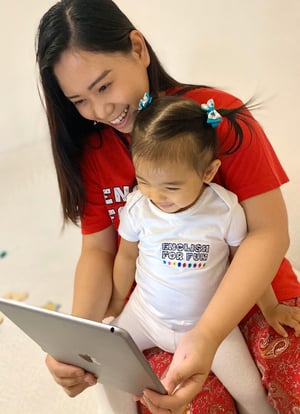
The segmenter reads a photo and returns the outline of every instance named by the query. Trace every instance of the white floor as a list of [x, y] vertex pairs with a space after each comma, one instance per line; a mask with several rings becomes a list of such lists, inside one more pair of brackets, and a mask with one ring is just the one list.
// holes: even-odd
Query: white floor
[[[6, 256], [0, 260], [0, 297], [12, 293], [27, 293], [28, 297], [25, 302], [37, 306], [43, 306], [50, 302], [58, 306], [61, 311], [70, 312], [72, 297], [72, 285], [75, 263], [79, 253], [80, 241], [80, 231], [74, 226], [69, 226], [61, 233], [60, 209], [54, 173], [48, 144], [43, 141], [18, 150], [0, 154], [0, 186], [1, 190], [0, 219], [0, 253], [7, 252]], [[52, 379], [44, 363], [45, 355], [41, 349], [5, 317], [0, 327], [0, 414], [7, 414], [84, 414], [96, 414], [96, 399], [94, 389], [90, 389], [75, 399], [68, 398]]]

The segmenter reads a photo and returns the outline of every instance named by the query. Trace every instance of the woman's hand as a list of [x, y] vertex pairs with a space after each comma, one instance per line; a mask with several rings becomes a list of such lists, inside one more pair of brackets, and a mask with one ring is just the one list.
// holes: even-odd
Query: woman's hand
[[[106, 310], [111, 296], [112, 288], [112, 273], [113, 265], [116, 249], [116, 231], [112, 225], [107, 228], [96, 233], [85, 235], [82, 238], [82, 251], [77, 266], [74, 287], [74, 291], [72, 315], [91, 320], [99, 321], [103, 319]], [[59, 362], [49, 355], [46, 358], [46, 364], [55, 381], [61, 386], [70, 397], [74, 397], [90, 386], [96, 384], [97, 380], [93, 374], [87, 372], [82, 368]]]
[[162, 380], [163, 384], [168, 391], [168, 395], [162, 395], [150, 390], [145, 390], [141, 402], [154, 414], [182, 414], [187, 406], [200, 391], [210, 371], [212, 362], [217, 348], [217, 344], [200, 334], [197, 330], [193, 329], [184, 335], [179, 344], [174, 355], [172, 362], [166, 375]]
[[75, 397], [87, 388], [97, 383], [97, 380], [94, 375], [87, 372], [81, 368], [67, 364], [62, 363], [56, 360], [51, 356], [47, 354], [46, 360], [46, 364], [55, 381], [59, 384], [70, 397]]

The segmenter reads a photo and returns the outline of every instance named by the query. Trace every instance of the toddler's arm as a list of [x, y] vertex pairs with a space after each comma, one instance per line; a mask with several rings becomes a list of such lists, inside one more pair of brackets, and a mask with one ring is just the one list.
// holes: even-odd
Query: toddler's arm
[[136, 264], [136, 260], [138, 256], [138, 242], [130, 242], [121, 238], [119, 247], [118, 252], [115, 259], [113, 273], [113, 290], [108, 312], [111, 315], [118, 316], [122, 310], [124, 306], [129, 293], [134, 281], [135, 277]]

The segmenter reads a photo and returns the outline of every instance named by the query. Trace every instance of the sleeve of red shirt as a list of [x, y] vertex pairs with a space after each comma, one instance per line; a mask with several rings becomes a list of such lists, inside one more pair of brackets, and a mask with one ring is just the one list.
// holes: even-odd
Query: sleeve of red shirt
[[81, 162], [81, 169], [86, 198], [86, 204], [83, 215], [81, 218], [81, 228], [82, 234], [91, 234], [102, 230], [113, 224], [117, 230], [119, 223], [119, 213], [125, 203], [126, 197], [129, 191], [133, 188], [135, 175], [133, 166], [128, 148], [111, 127], [101, 132], [101, 141], [99, 133], [96, 133], [87, 138], [87, 144], [85, 148]]

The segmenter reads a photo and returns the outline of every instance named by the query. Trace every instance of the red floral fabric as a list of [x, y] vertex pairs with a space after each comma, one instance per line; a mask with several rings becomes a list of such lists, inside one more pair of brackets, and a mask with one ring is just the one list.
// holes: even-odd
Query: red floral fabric
[[[185, 409], [184, 414], [238, 414], [235, 407], [234, 401], [226, 389], [213, 373], [210, 373], [201, 391]], [[172, 354], [163, 351], [158, 348], [153, 348], [144, 352], [144, 353], [150, 364], [158, 376], [161, 378], [170, 364], [172, 359]], [[151, 414], [149, 410], [141, 404], [139, 404], [139, 414]]]
[[[270, 402], [277, 409], [279, 414], [300, 414], [300, 338], [295, 336], [293, 330], [288, 328], [288, 337], [284, 338], [276, 333], [266, 322], [261, 312], [258, 310], [240, 324], [240, 328], [248, 344], [250, 350], [262, 375], [262, 382], [267, 391]], [[238, 414], [235, 406], [234, 401], [226, 389], [213, 373], [210, 373], [201, 391], [186, 408], [184, 414]], [[144, 353], [150, 364], [158, 376], [162, 377], [172, 360], [172, 354], [167, 353], [157, 348], [153, 348], [144, 352]], [[300, 307], [300, 297], [282, 302], [288, 305]], [[151, 414], [147, 408], [139, 404], [139, 410], [140, 414]]]
[[[268, 396], [273, 406], [277, 409], [280, 414], [300, 414], [300, 338], [295, 336], [292, 329], [287, 328], [289, 334], [287, 338], [282, 337], [275, 332], [273, 328], [268, 325], [260, 311], [258, 311], [240, 325], [240, 327], [259, 369], [262, 375], [262, 381], [268, 392]], [[288, 305], [300, 307], [300, 297], [282, 302]]]

